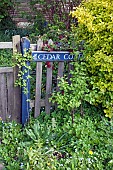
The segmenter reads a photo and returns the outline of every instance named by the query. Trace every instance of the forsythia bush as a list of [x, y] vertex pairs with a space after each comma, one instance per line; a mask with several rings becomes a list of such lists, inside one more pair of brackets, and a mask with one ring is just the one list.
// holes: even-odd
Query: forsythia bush
[[[88, 101], [91, 104], [96, 105], [101, 104], [104, 112], [105, 112], [106, 116], [111, 118], [113, 115], [113, 1], [109, 0], [85, 0], [82, 4], [73, 11], [71, 13], [73, 20], [75, 17], [78, 21], [77, 25], [72, 24], [72, 32], [74, 40], [76, 44], [75, 55], [78, 50], [83, 53], [83, 61], [82, 61], [85, 65], [86, 70], [83, 75], [83, 68], [81, 64], [74, 64], [75, 66], [74, 70], [72, 73], [72, 83], [70, 87], [65, 85], [62, 79], [59, 85], [61, 90], [64, 90], [64, 95], [61, 95], [59, 91], [55, 97], [54, 93], [53, 95], [56, 100], [62, 109], [68, 107], [68, 102], [72, 110], [74, 106], [75, 107], [80, 106], [82, 100]], [[76, 75], [80, 78], [75, 77], [75, 72], [77, 73], [77, 69], [79, 70], [79, 74]], [[85, 81], [79, 83], [79, 87], [77, 80], [81, 80]], [[63, 101], [66, 101], [65, 103], [66, 107], [64, 105], [62, 106]], [[78, 99], [79, 105], [75, 106]], [[73, 91], [79, 90], [80, 91], [76, 93]], [[79, 93], [82, 89], [82, 95]], [[68, 99], [67, 102], [66, 98]], [[87, 86], [87, 91], [86, 89]], [[82, 75], [82, 79], [81, 78]]]

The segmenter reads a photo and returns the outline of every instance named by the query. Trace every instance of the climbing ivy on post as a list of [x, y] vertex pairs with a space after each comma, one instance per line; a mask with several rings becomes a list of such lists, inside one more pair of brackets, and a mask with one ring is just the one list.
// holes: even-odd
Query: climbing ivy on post
[[[23, 80], [23, 75], [27, 72], [31, 70], [31, 66], [26, 64], [28, 63], [27, 62], [32, 60], [32, 57], [30, 52], [26, 52], [25, 51], [24, 56], [20, 53], [15, 53], [13, 56], [13, 66], [18, 66], [19, 70], [18, 73], [18, 77], [15, 83], [15, 86], [19, 86], [23, 88], [24, 93], [27, 94], [28, 92], [26, 86], [27, 81], [25, 80]], [[28, 75], [27, 79], [32, 78], [30, 77], [32, 76]], [[24, 70], [22, 69], [24, 66]]]

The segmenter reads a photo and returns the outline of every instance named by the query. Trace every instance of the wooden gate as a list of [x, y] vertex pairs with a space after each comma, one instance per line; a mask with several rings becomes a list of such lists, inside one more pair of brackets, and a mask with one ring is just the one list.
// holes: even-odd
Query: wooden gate
[[4, 120], [10, 120], [12, 118], [13, 106], [13, 69], [10, 67], [2, 67], [4, 68], [0, 68], [0, 117]]
[[[26, 122], [29, 117], [29, 107], [27, 102], [29, 102], [27, 100], [23, 100], [23, 98], [26, 99], [26, 98], [25, 94], [21, 93], [21, 88], [17, 87], [14, 86], [14, 83], [17, 78], [18, 72], [18, 67], [13, 68], [9, 67], [0, 67], [0, 116], [2, 120], [7, 121], [15, 120], [18, 122], [22, 122], [23, 125]], [[65, 64], [68, 65], [68, 77], [70, 77], [70, 71], [71, 67], [70, 62], [73, 58], [69, 53], [70, 52], [64, 52], [62, 55], [62, 52], [53, 52], [52, 54], [49, 52], [42, 52], [49, 57], [49, 55], [53, 55], [53, 57], [49, 60], [49, 67], [46, 67], [46, 74], [44, 75], [46, 80], [45, 87], [45, 95], [43, 99], [42, 96], [42, 90], [43, 66], [43, 62], [46, 62], [47, 60], [44, 61], [36, 58], [38, 51], [34, 51], [33, 55], [33, 62], [36, 62], [36, 72], [35, 93], [35, 99], [34, 101], [30, 101], [30, 106], [35, 108], [34, 111], [34, 117], [36, 117], [40, 114], [41, 108], [41, 107], [45, 107], [45, 111], [47, 114], [50, 113], [51, 108], [51, 104], [49, 101], [50, 95], [51, 97], [52, 90], [53, 84], [52, 86], [53, 80], [53, 64], [54, 62], [58, 62], [58, 64], [56, 72], [56, 90], [58, 90], [58, 84], [59, 80], [57, 78], [63, 76], [65, 68], [64, 67], [64, 62], [68, 62]], [[6, 48], [12, 48], [14, 53], [18, 51], [20, 51], [20, 37], [21, 36], [17, 35], [13, 37], [13, 44], [12, 42], [6, 43], [0, 42], [0, 47], [1, 49]], [[34, 44], [30, 44], [30, 48], [34, 47]], [[55, 60], [56, 57], [60, 61]], [[69, 58], [67, 57], [70, 56]], [[61, 61], [60, 59], [61, 56]]]
[[[36, 67], [36, 86], [35, 95], [35, 99], [34, 103], [35, 109], [34, 117], [37, 117], [40, 113], [40, 111], [41, 107], [45, 107], [45, 111], [48, 115], [49, 114], [51, 109], [52, 103], [49, 102], [49, 99], [51, 95], [53, 88], [52, 90], [53, 84], [53, 62], [50, 62], [51, 67], [49, 68], [47, 67], [45, 80], [46, 78], [45, 87], [45, 98], [42, 98], [42, 87], [41, 89], [42, 85], [42, 76], [43, 72], [42, 65], [44, 63], [40, 62], [37, 62]], [[58, 78], [63, 76], [64, 72], [64, 62], [58, 62], [58, 70], [56, 70], [57, 73], [56, 78], [56, 85], [55, 90], [58, 90], [58, 82], [59, 82]]]
[[[35, 90], [35, 99], [34, 104], [31, 100], [31, 107], [33, 107], [35, 108], [34, 117], [36, 117], [40, 114], [41, 108], [41, 107], [45, 108], [45, 112], [48, 114], [49, 114], [51, 109], [52, 103], [50, 103], [49, 98], [51, 97], [53, 90], [58, 91], [59, 89], [58, 85], [59, 81], [59, 78], [63, 77], [65, 72], [66, 72], [68, 79], [69, 82], [70, 80], [70, 75], [71, 77], [70, 70], [74, 68], [73, 67], [71, 63], [73, 61], [68, 61], [64, 60], [66, 61], [57, 61], [53, 62], [49, 61], [49, 63], [47, 60], [47, 64], [46, 68], [43, 66], [45, 62], [41, 61], [37, 61], [36, 64], [36, 80], [35, 85], [36, 83]], [[45, 80], [44, 89], [45, 87], [45, 94], [43, 98], [42, 91], [43, 80], [42, 79], [44, 78], [43, 76], [45, 76]], [[57, 64], [57, 68], [55, 70], [55, 75], [53, 68], [54, 68], [54, 64]], [[35, 52], [40, 54], [42, 52], [37, 52], [39, 51]], [[45, 74], [42, 73], [45, 71]], [[55, 85], [53, 85], [54, 83], [55, 80]], [[66, 64], [67, 69], [65, 67]], [[45, 54], [46, 55], [47, 51]], [[50, 52], [49, 54], [51, 54]], [[65, 71], [67, 70], [67, 72]]]
[[[14, 83], [17, 77], [18, 69], [16, 66], [15, 68], [9, 67], [0, 67], [0, 119], [2, 119], [4, 121], [9, 121], [14, 120], [18, 122], [21, 122], [21, 89], [19, 87], [15, 87], [15, 83]], [[11, 48], [13, 49], [13, 53], [16, 52], [17, 52], [17, 50], [16, 46], [19, 41], [20, 43], [20, 36], [18, 35], [13, 37], [13, 42], [1, 42], [0, 45], [0, 49]]]
[[0, 116], [3, 121], [6, 121], [17, 120], [15, 121], [20, 122], [20, 116], [21, 116], [19, 111], [20, 111], [21, 104], [20, 102], [18, 97], [17, 99], [18, 93], [18, 92], [16, 88], [15, 86], [14, 88], [14, 71], [12, 67], [0, 67]]

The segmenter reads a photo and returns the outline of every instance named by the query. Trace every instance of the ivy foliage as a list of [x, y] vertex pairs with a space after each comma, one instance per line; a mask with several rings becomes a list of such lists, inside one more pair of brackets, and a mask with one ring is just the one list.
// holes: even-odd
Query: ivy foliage
[[13, 64], [12, 62], [13, 67], [18, 66], [19, 70], [18, 71], [18, 75], [17, 79], [15, 83], [15, 86], [19, 86], [23, 88], [23, 90], [24, 94], [28, 94], [27, 84], [29, 80], [31, 77], [29, 74], [29, 73], [31, 69], [29, 62], [32, 60], [32, 56], [31, 56], [30, 52], [25, 52], [24, 57], [23, 55], [19, 53], [15, 53], [12, 58], [13, 60]]
[[[113, 2], [110, 1], [112, 0], [88, 0], [83, 2], [82, 3], [82, 4], [73, 11], [71, 12], [72, 18], [77, 18], [78, 22], [78, 25], [72, 25], [72, 30], [74, 42], [76, 42], [75, 55], [76, 55], [78, 51], [83, 53], [84, 59], [83, 63], [85, 64], [85, 70], [83, 75], [82, 73], [82, 69], [81, 64], [80, 64], [75, 67], [74, 66], [73, 74], [73, 76], [76, 72], [78, 77], [79, 75], [79, 87], [78, 86], [78, 84], [77, 77], [72, 76], [72, 85], [67, 87], [68, 86], [62, 85], [65, 83], [61, 81], [60, 88], [64, 90], [64, 94], [62, 102], [69, 98], [73, 100], [76, 104], [78, 101], [79, 103], [80, 95], [83, 100], [87, 101], [91, 104], [96, 105], [101, 105], [106, 116], [111, 118], [113, 115]], [[61, 107], [60, 99], [62, 99], [62, 94], [60, 94], [60, 98], [56, 101], [60, 104]], [[80, 78], [82, 81], [82, 78], [87, 85], [88, 86], [85, 85], [83, 89], [83, 82], [80, 81]], [[69, 97], [65, 96], [66, 90], [67, 90], [70, 95]], [[75, 96], [74, 90], [77, 92], [78, 88], [79, 88], [81, 89], [76, 94]], [[71, 109], [73, 109], [73, 105], [74, 104], [70, 105]], [[80, 94], [82, 90], [85, 93]], [[66, 102], [64, 107], [68, 106]], [[75, 87], [72, 91], [72, 86]], [[78, 68], [79, 72], [77, 74], [77, 70]], [[72, 100], [67, 100], [70, 102]], [[75, 103], [74, 106], [77, 107]], [[81, 104], [80, 102], [78, 106]], [[59, 95], [59, 93], [56, 94]], [[86, 79], [87, 76], [87, 81]], [[87, 86], [87, 90], [86, 89]]]

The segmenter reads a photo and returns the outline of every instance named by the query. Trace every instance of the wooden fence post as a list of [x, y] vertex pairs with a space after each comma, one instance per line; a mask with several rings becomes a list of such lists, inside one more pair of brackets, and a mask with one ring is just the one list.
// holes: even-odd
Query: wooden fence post
[[[12, 116], [12, 120], [14, 120], [18, 122], [19, 124], [21, 121], [21, 88], [19, 87], [14, 87], [14, 107]], [[16, 35], [14, 36], [13, 37], [13, 54], [18, 53], [16, 52], [20, 52], [20, 35]], [[14, 84], [18, 76], [18, 68], [16, 65], [13, 70], [14, 76]]]

